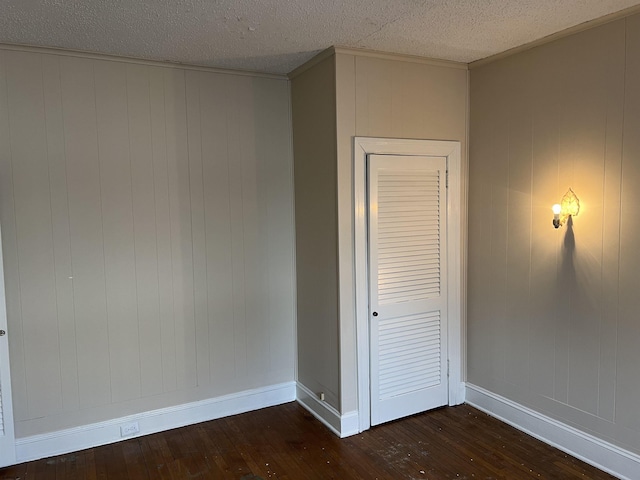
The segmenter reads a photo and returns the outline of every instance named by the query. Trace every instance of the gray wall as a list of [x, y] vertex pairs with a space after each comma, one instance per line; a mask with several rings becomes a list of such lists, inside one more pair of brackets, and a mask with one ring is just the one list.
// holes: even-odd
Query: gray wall
[[[633, 451], [640, 453], [640, 298], [638, 294], [640, 229], [640, 161], [640, 15], [610, 23], [471, 70], [468, 302], [468, 381]], [[553, 229], [551, 208], [571, 186], [579, 197], [583, 208], [571, 226]]]
[[335, 60], [332, 56], [292, 78], [292, 104], [295, 186], [297, 294], [298, 381], [313, 393], [325, 392], [326, 402], [339, 410], [338, 312], [337, 307], [338, 286], [337, 281], [337, 216]]
[[294, 376], [294, 250], [289, 91], [287, 80], [234, 75], [60, 55], [0, 49], [0, 220], [2, 227], [16, 433], [21, 437], [292, 380]]

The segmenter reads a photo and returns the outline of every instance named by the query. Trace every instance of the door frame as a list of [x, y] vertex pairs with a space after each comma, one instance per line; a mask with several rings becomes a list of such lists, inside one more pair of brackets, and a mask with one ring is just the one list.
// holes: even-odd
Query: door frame
[[369, 429], [371, 425], [370, 407], [369, 306], [367, 220], [367, 155], [372, 154], [386, 155], [431, 156], [447, 157], [448, 186], [447, 193], [447, 228], [448, 246], [447, 250], [448, 272], [447, 278], [448, 296], [447, 302], [448, 310], [448, 356], [447, 360], [448, 376], [448, 405], [458, 405], [464, 401], [463, 369], [462, 298], [463, 261], [461, 195], [461, 142], [455, 141], [399, 139], [363, 137], [354, 137], [354, 175], [355, 265], [356, 329], [359, 426], [359, 432]]
[[5, 334], [0, 337], [0, 393], [2, 404], [1, 411], [4, 433], [0, 435], [2, 445], [2, 451], [0, 451], [0, 467], [16, 464], [16, 455], [14, 421], [10, 363], [7, 319], [4, 268], [2, 249], [2, 235], [0, 231], [0, 329], [4, 330]]

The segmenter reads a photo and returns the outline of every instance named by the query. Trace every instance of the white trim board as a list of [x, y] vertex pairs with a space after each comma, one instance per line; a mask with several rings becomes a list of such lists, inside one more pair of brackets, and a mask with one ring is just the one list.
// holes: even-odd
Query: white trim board
[[508, 399], [477, 386], [467, 383], [466, 388], [466, 402], [478, 409], [538, 439], [623, 480], [640, 480], [640, 456], [561, 422]]
[[0, 50], [25, 52], [81, 58], [106, 61], [110, 61], [143, 65], [167, 68], [208, 72], [213, 73], [245, 76], [287, 80], [287, 76], [283, 74], [276, 74], [244, 70], [236, 70], [205, 66], [194, 64], [187, 64], [165, 61], [148, 60], [140, 58], [89, 52], [80, 50], [76, 50], [53, 47], [45, 47], [4, 43], [0, 43]]
[[[242, 413], [290, 402], [295, 400], [295, 382], [287, 382], [209, 399], [151, 411], [39, 435], [16, 439], [16, 454], [18, 463], [30, 461], [112, 443], [140, 436]], [[138, 422], [140, 433], [121, 438], [120, 425]]]
[[359, 433], [358, 426], [358, 412], [354, 411], [341, 415], [335, 408], [324, 401], [319, 400], [315, 394], [301, 383], [297, 383], [297, 402], [307, 410], [315, 417], [335, 434], [341, 438], [344, 438]]
[[461, 195], [462, 182], [461, 159], [461, 143], [456, 141], [354, 137], [353, 149], [355, 241], [356, 327], [358, 390], [359, 431], [367, 430], [370, 426], [369, 340], [369, 321], [367, 255], [367, 201], [366, 170], [367, 154], [392, 155], [421, 155], [446, 157], [449, 181], [447, 195], [448, 235], [448, 330], [449, 382], [448, 405], [456, 405], [464, 402], [464, 388], [461, 387], [464, 367], [462, 360], [463, 330], [462, 287], [461, 283], [465, 269], [464, 264], [462, 237], [463, 233]]
[[405, 54], [384, 52], [374, 50], [359, 48], [340, 46], [331, 46], [320, 52], [302, 65], [296, 68], [287, 74], [289, 79], [293, 79], [327, 58], [337, 54], [350, 55], [358, 57], [371, 57], [385, 60], [394, 61], [423, 64], [458, 69], [468, 70], [468, 64], [466, 63]]

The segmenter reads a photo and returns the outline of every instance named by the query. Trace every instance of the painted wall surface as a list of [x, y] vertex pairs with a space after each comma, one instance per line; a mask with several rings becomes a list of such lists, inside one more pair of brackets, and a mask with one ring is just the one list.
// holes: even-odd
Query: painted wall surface
[[[402, 60], [337, 52], [336, 57], [337, 109], [338, 193], [338, 216], [340, 347], [341, 413], [358, 410], [357, 388], [354, 249], [353, 136], [359, 136], [444, 140], [456, 140], [461, 142], [463, 155], [462, 164], [466, 166], [467, 96], [468, 91], [466, 65], [421, 63]], [[461, 198], [461, 205], [466, 205], [466, 198]]]
[[337, 264], [337, 216], [335, 62], [333, 57], [329, 57], [292, 79], [292, 108], [295, 182], [297, 295], [298, 381], [313, 393], [325, 392], [325, 402], [339, 410], [339, 367], [338, 344], [339, 338]]
[[[640, 278], [640, 193], [640, 134], [640, 15], [619, 20], [471, 70], [471, 91], [468, 289], [468, 381], [634, 452], [640, 453], [640, 296], [637, 289]], [[572, 224], [553, 229], [551, 208], [571, 186], [581, 200], [581, 211]]]
[[292, 162], [288, 81], [20, 51], [0, 50], [0, 220], [2, 224], [16, 432], [21, 437], [292, 380], [294, 376], [294, 254]]

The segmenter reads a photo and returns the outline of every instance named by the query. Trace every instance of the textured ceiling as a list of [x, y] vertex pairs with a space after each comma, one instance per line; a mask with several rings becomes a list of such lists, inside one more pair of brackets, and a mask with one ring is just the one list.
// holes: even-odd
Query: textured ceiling
[[0, 0], [0, 42], [54, 47], [200, 65], [286, 74], [320, 51], [332, 45], [362, 48], [465, 62], [470, 62], [535, 40], [564, 29], [637, 4], [639, 0], [302, 0]]

